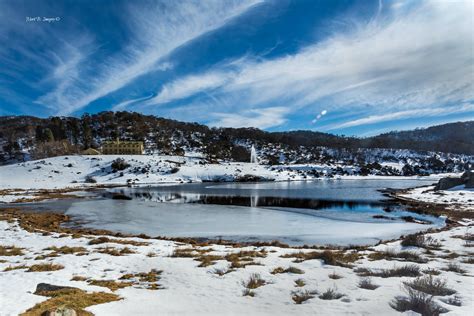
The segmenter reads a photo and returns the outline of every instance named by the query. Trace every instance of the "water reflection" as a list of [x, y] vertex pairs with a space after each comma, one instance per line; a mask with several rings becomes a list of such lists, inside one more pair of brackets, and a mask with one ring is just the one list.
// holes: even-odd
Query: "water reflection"
[[329, 200], [319, 199], [278, 197], [253, 195], [224, 195], [178, 192], [165, 192], [117, 189], [112, 192], [107, 192], [102, 196], [109, 198], [119, 196], [123, 199], [136, 199], [145, 201], [149, 201], [169, 203], [187, 203], [242, 206], [251, 207], [282, 207], [289, 208], [312, 209], [316, 210], [325, 209], [333, 209], [337, 208], [352, 209], [360, 208], [362, 206], [383, 208], [387, 212], [392, 211], [396, 206], [387, 202], [367, 202], [343, 200]]

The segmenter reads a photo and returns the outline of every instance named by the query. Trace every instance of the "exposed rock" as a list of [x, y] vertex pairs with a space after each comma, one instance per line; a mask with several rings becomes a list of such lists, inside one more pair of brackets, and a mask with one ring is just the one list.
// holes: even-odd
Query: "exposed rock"
[[36, 288], [34, 294], [38, 295], [49, 296], [54, 292], [64, 290], [78, 290], [78, 288], [66, 286], [62, 286], [54, 285], [46, 283], [39, 283]]
[[65, 307], [60, 307], [58, 308], [50, 311], [46, 311], [41, 314], [41, 316], [75, 316], [78, 314], [73, 309]]
[[435, 191], [442, 190], [447, 190], [454, 187], [461, 185], [465, 185], [466, 188], [474, 188], [474, 172], [470, 171], [467, 171], [463, 173], [463, 174], [460, 178], [454, 177], [441, 178], [437, 184], [434, 189]]
[[465, 182], [465, 187], [468, 188], [474, 188], [474, 172], [469, 170], [469, 171], [464, 172], [464, 173], [461, 177]]
[[458, 186], [464, 184], [464, 181], [460, 178], [449, 177], [445, 178], [441, 178], [437, 184], [434, 189], [435, 191], [442, 190], [447, 190], [453, 187]]
[[266, 177], [254, 175], [249, 174], [245, 174], [245, 175], [235, 177], [235, 182], [261, 182], [270, 181], [274, 181], [274, 179], [264, 178]]

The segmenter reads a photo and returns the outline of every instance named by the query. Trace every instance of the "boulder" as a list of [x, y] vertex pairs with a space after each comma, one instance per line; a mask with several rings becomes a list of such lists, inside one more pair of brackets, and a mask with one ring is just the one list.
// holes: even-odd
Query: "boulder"
[[469, 170], [468, 169], [460, 178], [464, 180], [465, 188], [474, 188], [474, 172]]
[[465, 188], [474, 188], [474, 172], [469, 170], [462, 174], [460, 178], [451, 177], [445, 178], [441, 178], [438, 183], [435, 187], [434, 189], [435, 191], [442, 190], [447, 190], [456, 186], [463, 185], [465, 185]]
[[51, 296], [51, 294], [55, 294], [53, 293], [57, 291], [68, 290], [79, 290], [78, 288], [66, 286], [62, 286], [54, 285], [46, 283], [39, 283], [36, 288], [34, 294], [38, 295], [47, 296]]
[[461, 178], [448, 177], [446, 178], [441, 178], [437, 184], [434, 189], [435, 191], [442, 190], [447, 190], [456, 186], [458, 186], [464, 184], [464, 180]]

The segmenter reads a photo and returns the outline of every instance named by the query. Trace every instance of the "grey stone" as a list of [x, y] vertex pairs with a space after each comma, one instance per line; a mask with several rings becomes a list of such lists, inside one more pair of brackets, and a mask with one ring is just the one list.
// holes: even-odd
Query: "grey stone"
[[46, 283], [38, 283], [36, 289], [34, 293], [35, 294], [42, 292], [49, 292], [61, 290], [66, 289], [77, 289], [77, 288], [66, 286], [62, 286], [54, 285]]
[[448, 177], [446, 178], [441, 178], [437, 184], [434, 189], [435, 191], [442, 190], [447, 190], [456, 186], [464, 184], [464, 180], [460, 178]]

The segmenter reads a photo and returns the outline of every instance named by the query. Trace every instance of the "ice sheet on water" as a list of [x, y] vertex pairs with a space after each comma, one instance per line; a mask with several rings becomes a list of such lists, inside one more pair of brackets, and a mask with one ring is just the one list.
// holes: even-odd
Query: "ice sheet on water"
[[87, 222], [85, 226], [137, 234], [144, 233], [153, 236], [219, 238], [238, 240], [256, 240], [267, 241], [276, 239], [293, 245], [308, 244], [364, 244], [375, 243], [381, 239], [389, 239], [397, 237], [403, 234], [410, 233], [429, 228], [431, 226], [397, 221], [365, 222], [344, 221], [310, 215], [292, 210], [219, 205], [160, 203], [135, 200], [129, 201], [107, 200], [98, 201], [79, 201], [73, 204], [65, 213]]

